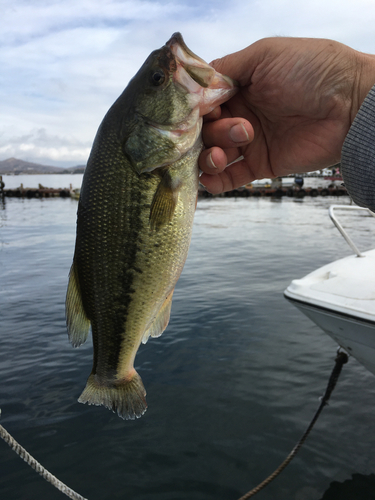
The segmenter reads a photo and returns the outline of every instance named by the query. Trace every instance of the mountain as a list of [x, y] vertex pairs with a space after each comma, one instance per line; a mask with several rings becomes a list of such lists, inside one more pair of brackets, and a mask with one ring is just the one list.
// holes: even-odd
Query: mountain
[[22, 160], [14, 158], [10, 158], [0, 162], [0, 174], [48, 174], [81, 173], [85, 170], [85, 165], [81, 165], [64, 169], [59, 167], [49, 166], [36, 163], [29, 162]]

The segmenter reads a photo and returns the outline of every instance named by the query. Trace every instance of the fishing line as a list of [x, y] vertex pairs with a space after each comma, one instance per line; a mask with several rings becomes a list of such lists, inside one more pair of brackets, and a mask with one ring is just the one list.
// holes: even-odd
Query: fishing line
[[[30, 466], [37, 472], [47, 481], [51, 483], [54, 486], [60, 491], [73, 500], [88, 500], [70, 488], [58, 479], [47, 470], [34, 458], [11, 436], [1, 424], [0, 427], [0, 436], [11, 448], [14, 451]], [[1, 415], [1, 409], [0, 412]]]
[[339, 350], [335, 360], [335, 365], [333, 369], [324, 395], [321, 400], [321, 403], [319, 407], [307, 429], [299, 441], [287, 457], [277, 469], [261, 483], [250, 491], [237, 500], [247, 500], [259, 492], [272, 481], [282, 472], [295, 456], [308, 436], [312, 429], [325, 405], [326, 405], [336, 385], [343, 366], [348, 360], [348, 354]]

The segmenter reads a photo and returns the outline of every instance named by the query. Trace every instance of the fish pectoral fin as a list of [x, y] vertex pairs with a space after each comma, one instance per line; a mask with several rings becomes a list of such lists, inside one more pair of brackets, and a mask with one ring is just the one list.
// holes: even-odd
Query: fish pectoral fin
[[151, 229], [157, 230], [171, 221], [178, 201], [180, 184], [179, 180], [173, 179], [168, 171], [166, 171], [160, 182], [153, 198], [150, 211], [150, 221]]
[[73, 262], [70, 272], [66, 300], [66, 320], [69, 338], [70, 342], [74, 347], [78, 347], [86, 341], [90, 327], [90, 322], [84, 311], [77, 273], [76, 263]]
[[144, 344], [148, 341], [149, 337], [159, 337], [164, 331], [168, 325], [170, 317], [172, 300], [174, 289], [167, 297], [165, 301], [159, 311], [156, 317], [149, 328], [145, 332], [142, 339], [142, 343]]

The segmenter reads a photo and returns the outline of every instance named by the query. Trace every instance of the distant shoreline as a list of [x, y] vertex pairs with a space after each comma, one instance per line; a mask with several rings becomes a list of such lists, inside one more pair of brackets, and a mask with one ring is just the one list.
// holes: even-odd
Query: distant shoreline
[[5, 160], [0, 160], [0, 175], [35, 175], [66, 174], [83, 173], [87, 165], [82, 164], [71, 167], [58, 167], [36, 163], [18, 159], [13, 157]]

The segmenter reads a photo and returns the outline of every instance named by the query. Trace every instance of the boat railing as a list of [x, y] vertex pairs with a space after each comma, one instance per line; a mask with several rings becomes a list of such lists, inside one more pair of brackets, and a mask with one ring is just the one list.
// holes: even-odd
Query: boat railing
[[361, 207], [354, 205], [331, 205], [329, 208], [329, 215], [334, 224], [350, 247], [355, 253], [359, 257], [363, 257], [363, 256], [353, 241], [350, 237], [347, 232], [337, 218], [335, 211], [339, 210], [352, 211], [356, 210], [357, 211], [365, 211], [371, 216], [375, 217], [375, 213], [367, 208]]

